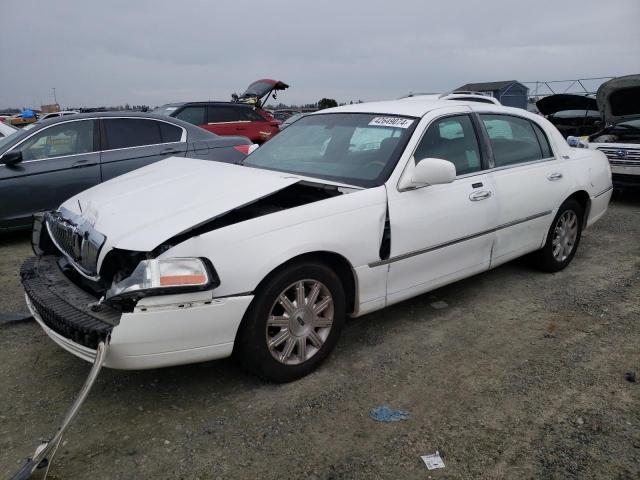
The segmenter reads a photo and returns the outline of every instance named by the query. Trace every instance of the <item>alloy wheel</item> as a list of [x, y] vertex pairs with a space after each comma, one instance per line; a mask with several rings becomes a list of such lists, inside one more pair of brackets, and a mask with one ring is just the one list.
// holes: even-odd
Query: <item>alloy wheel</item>
[[290, 285], [280, 293], [271, 308], [266, 327], [266, 339], [268, 348], [272, 356], [279, 362], [286, 365], [295, 365], [305, 362], [317, 354], [329, 335], [333, 324], [334, 314], [334, 302], [330, 291], [323, 283], [312, 279], [304, 279]]
[[571, 254], [575, 246], [578, 233], [579, 224], [577, 214], [572, 210], [567, 210], [559, 217], [555, 225], [552, 243], [552, 253], [555, 260], [559, 262], [564, 262]]

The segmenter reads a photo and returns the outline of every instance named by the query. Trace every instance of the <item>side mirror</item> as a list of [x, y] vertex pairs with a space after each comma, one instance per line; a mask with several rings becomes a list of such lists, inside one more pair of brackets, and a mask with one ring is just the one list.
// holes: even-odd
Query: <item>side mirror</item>
[[578, 137], [573, 136], [569, 136], [568, 138], [567, 136], [567, 142], [570, 147], [579, 148], [588, 148], [588, 143], [580, 138]]
[[0, 163], [11, 166], [21, 162], [23, 159], [21, 151], [15, 151], [15, 150], [4, 154], [0, 158]]
[[416, 188], [431, 185], [444, 184], [453, 182], [456, 177], [456, 170], [455, 165], [451, 162], [446, 160], [435, 158], [426, 158], [421, 160], [415, 165], [403, 174], [398, 186], [402, 190]]

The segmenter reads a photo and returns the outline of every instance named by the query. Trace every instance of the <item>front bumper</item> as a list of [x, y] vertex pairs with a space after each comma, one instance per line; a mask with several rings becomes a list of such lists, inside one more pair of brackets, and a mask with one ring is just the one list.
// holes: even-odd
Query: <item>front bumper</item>
[[640, 187], [640, 168], [638, 168], [638, 174], [612, 173], [612, 181], [614, 186], [622, 188], [627, 187], [637, 188]]
[[147, 369], [205, 361], [226, 357], [231, 354], [237, 330], [253, 296], [247, 295], [213, 299], [210, 291], [208, 299], [203, 292], [165, 296], [166, 303], [162, 303], [163, 297], [154, 297], [152, 304], [140, 304], [131, 312], [119, 312], [103, 303], [99, 312], [92, 311], [91, 306], [97, 300], [73, 284], [60, 270], [52, 255], [28, 259], [23, 266], [21, 274], [26, 296], [27, 305], [34, 317], [50, 338], [67, 351], [89, 362], [95, 359], [98, 341], [110, 343], [104, 366], [120, 369]]

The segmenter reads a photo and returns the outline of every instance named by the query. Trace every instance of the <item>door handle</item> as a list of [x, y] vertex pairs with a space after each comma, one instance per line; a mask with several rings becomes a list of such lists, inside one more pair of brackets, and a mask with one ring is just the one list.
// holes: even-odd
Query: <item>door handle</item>
[[550, 181], [556, 181], [561, 179], [562, 177], [563, 179], [563, 174], [559, 172], [555, 172], [551, 174], [546, 178]]
[[490, 198], [492, 194], [492, 192], [488, 190], [482, 190], [471, 193], [468, 198], [472, 201], [478, 201]]
[[160, 152], [162, 154], [173, 154], [182, 153], [178, 150], [174, 149], [166, 149]]
[[94, 162], [89, 163], [89, 160], [80, 160], [72, 164], [71, 168], [82, 168], [98, 165], [96, 164], [98, 163]]

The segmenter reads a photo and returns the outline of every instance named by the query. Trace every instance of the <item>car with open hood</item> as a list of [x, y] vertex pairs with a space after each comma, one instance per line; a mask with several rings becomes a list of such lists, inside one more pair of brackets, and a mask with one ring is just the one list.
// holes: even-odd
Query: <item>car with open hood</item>
[[554, 94], [542, 98], [536, 102], [536, 106], [541, 114], [546, 116], [549, 121], [554, 124], [565, 138], [569, 136], [585, 136], [596, 132], [602, 128], [602, 123], [597, 101], [595, 96], [575, 94]]
[[606, 154], [611, 164], [614, 184], [621, 187], [640, 187], [640, 74], [614, 78], [602, 84], [599, 88], [596, 96], [599, 109], [604, 121], [604, 128], [588, 136], [589, 147], [601, 151]]
[[270, 79], [262, 79], [254, 82], [240, 95], [232, 94], [232, 102], [214, 101], [186, 102], [170, 103], [154, 109], [153, 113], [174, 117], [195, 125], [218, 135], [225, 136], [230, 135], [234, 136], [239, 135], [247, 137], [256, 144], [261, 144], [267, 141], [279, 132], [280, 121], [275, 118], [262, 107], [271, 97], [276, 98], [276, 93], [290, 87], [283, 82]]
[[168, 157], [188, 157], [231, 162], [240, 162], [248, 152], [251, 143], [243, 137], [220, 137], [177, 119], [130, 112], [103, 112], [61, 116], [34, 123], [32, 129], [20, 131], [0, 140], [0, 231], [30, 228], [34, 212], [56, 208], [65, 199], [95, 185], [125, 173]]
[[554, 126], [543, 118], [520, 109], [444, 99], [415, 99], [348, 105], [316, 112], [300, 119], [251, 154], [240, 165], [171, 157], [91, 188], [65, 201], [58, 209], [38, 215], [33, 232], [34, 256], [20, 269], [28, 307], [45, 332], [64, 349], [90, 362], [107, 346], [105, 365], [112, 368], [143, 369], [210, 360], [233, 355], [251, 371], [273, 381], [291, 381], [314, 370], [334, 348], [346, 317], [358, 317], [529, 254], [544, 271], [560, 271], [573, 260], [583, 231], [605, 214], [611, 194], [610, 168], [605, 156], [599, 151], [570, 147]]

